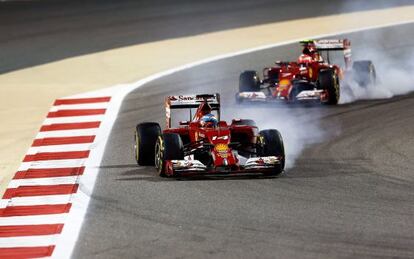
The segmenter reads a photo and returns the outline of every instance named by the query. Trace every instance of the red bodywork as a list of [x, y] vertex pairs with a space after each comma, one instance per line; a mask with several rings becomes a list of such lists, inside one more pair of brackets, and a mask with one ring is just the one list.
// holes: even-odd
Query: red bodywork
[[[318, 81], [319, 71], [326, 69], [333, 69], [338, 79], [343, 79], [344, 72], [351, 68], [351, 56], [350, 41], [346, 39], [342, 40], [323, 40], [315, 41], [313, 40], [300, 42], [304, 48], [302, 53], [296, 61], [283, 62], [277, 61], [273, 67], [267, 67], [263, 69], [263, 79], [260, 83], [267, 86], [268, 91], [264, 92], [258, 100], [269, 99], [280, 99], [289, 102], [294, 102], [298, 100], [295, 95], [306, 89], [308, 96], [303, 96], [303, 100], [314, 100], [324, 102], [328, 99], [328, 92], [318, 86]], [[330, 64], [329, 59], [329, 52], [341, 50], [344, 52], [345, 67], [343, 68], [334, 64]], [[258, 96], [257, 92], [246, 93], [238, 97], [244, 99], [254, 99]], [[321, 55], [324, 50], [327, 54], [326, 61]], [[295, 89], [295, 82], [299, 84], [301, 89]]]
[[[215, 168], [222, 167], [226, 167], [238, 170], [238, 159], [233, 153], [231, 148], [225, 148], [229, 146], [232, 132], [240, 130], [229, 125], [224, 121], [220, 121], [218, 127], [214, 128], [202, 128], [197, 121], [189, 122], [189, 125], [178, 128], [164, 130], [164, 132], [173, 133], [179, 133], [182, 139], [186, 139], [190, 149], [196, 149], [207, 143], [212, 145], [210, 150], [213, 160], [213, 165]], [[255, 142], [255, 132], [258, 128], [247, 126], [242, 126], [246, 134]], [[219, 150], [215, 147], [225, 147]], [[225, 163], [224, 159], [228, 160]]]
[[[263, 163], [259, 166], [248, 168], [240, 164], [239, 158], [236, 154], [240, 152], [254, 152], [259, 140], [258, 130], [257, 126], [237, 125], [240, 120], [235, 119], [229, 126], [226, 121], [220, 121], [220, 111], [219, 94], [214, 95], [182, 96], [169, 96], [166, 100], [166, 111], [167, 123], [164, 133], [175, 133], [179, 134], [184, 144], [186, 156], [203, 157], [210, 157], [210, 164], [202, 163], [206, 165], [206, 170], [192, 170], [190, 165], [189, 170], [184, 169], [179, 172], [174, 170], [172, 161], [167, 161], [167, 175], [184, 175], [193, 174], [238, 173], [262, 173], [273, 170], [274, 164], [271, 165]], [[171, 127], [171, 109], [184, 108], [194, 108], [197, 107], [191, 121], [181, 121], [180, 126], [175, 128]], [[203, 127], [199, 120], [205, 114], [206, 106], [216, 112], [219, 121], [216, 127]], [[212, 101], [208, 98], [213, 96], [217, 101]], [[180, 99], [185, 103], [180, 105]], [[188, 98], [195, 98], [192, 100], [188, 100]]]

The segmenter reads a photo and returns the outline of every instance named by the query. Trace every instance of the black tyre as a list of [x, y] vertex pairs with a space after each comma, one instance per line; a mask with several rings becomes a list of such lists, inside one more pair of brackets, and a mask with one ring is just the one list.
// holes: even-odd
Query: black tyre
[[353, 72], [353, 76], [354, 80], [358, 83], [359, 86], [363, 87], [367, 87], [376, 83], [376, 71], [372, 61], [368, 60], [364, 60], [362, 61], [357, 61], [353, 62], [352, 70]]
[[142, 166], [147, 165], [154, 165], [154, 156], [153, 154], [156, 142], [158, 137], [161, 133], [161, 129], [158, 123], [150, 122], [141, 123], [136, 126], [135, 135], [134, 137], [135, 141], [134, 149], [135, 153], [135, 158], [138, 164]]
[[184, 160], [184, 152], [183, 143], [179, 134], [173, 133], [164, 133], [158, 137], [155, 146], [155, 166], [160, 176], [166, 176], [166, 160]]
[[256, 71], [245, 71], [241, 73], [239, 77], [239, 92], [256, 92], [260, 91], [260, 79]]
[[338, 104], [340, 96], [340, 89], [338, 77], [333, 69], [324, 69], [320, 71], [319, 72], [319, 76], [318, 80], [319, 86], [322, 90], [323, 89], [327, 90], [328, 96], [328, 100], [324, 103], [330, 105], [334, 105]]
[[238, 125], [242, 126], [240, 125], [247, 126], [256, 126], [256, 122], [254, 120], [248, 119], [240, 119], [242, 120], [235, 121], [231, 124], [235, 125], [240, 126]]
[[258, 154], [260, 156], [273, 156], [282, 157], [281, 161], [280, 166], [276, 168], [272, 174], [275, 175], [281, 174], [285, 166], [285, 153], [283, 141], [282, 137], [279, 131], [275, 129], [269, 129], [267, 130], [263, 130], [259, 132], [260, 139], [259, 143]]

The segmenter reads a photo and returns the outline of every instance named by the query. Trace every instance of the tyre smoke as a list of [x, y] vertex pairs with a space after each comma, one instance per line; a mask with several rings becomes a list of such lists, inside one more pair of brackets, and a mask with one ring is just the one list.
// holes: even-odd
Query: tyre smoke
[[373, 84], [363, 87], [357, 84], [354, 80], [350, 80], [347, 85], [341, 88], [341, 93], [340, 104], [350, 103], [358, 100], [387, 99], [398, 95], [402, 95], [414, 91], [414, 66], [407, 61], [409, 60], [401, 60], [397, 63], [389, 62], [382, 54], [378, 54], [375, 56], [371, 56], [372, 59], [376, 68], [377, 79], [375, 84]]
[[[402, 95], [414, 91], [414, 59], [414, 51], [413, 46], [409, 39], [404, 38], [399, 35], [400, 39], [395, 39], [396, 35], [391, 33], [387, 34], [380, 30], [365, 33], [352, 39], [353, 60], [371, 60], [375, 66], [377, 78], [376, 83], [365, 87], [360, 86], [351, 78], [341, 90], [340, 104], [353, 102], [359, 100], [382, 99], [391, 98], [398, 95]], [[366, 44], [367, 41], [372, 44]]]
[[339, 133], [339, 128], [333, 124], [328, 127], [322, 127], [321, 120], [320, 106], [314, 106], [305, 108], [297, 107], [287, 107], [284, 105], [268, 105], [244, 104], [240, 106], [224, 107], [226, 111], [223, 118], [230, 123], [233, 118], [251, 119], [255, 120], [259, 130], [270, 129], [275, 129], [279, 130], [283, 138], [286, 156], [286, 165], [285, 169], [289, 169], [293, 167], [296, 161], [305, 148], [313, 144], [319, 143]]

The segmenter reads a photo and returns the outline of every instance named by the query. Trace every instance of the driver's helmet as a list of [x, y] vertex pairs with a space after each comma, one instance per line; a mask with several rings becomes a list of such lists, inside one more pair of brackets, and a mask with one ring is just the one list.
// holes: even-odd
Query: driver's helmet
[[302, 52], [302, 53], [298, 59], [298, 63], [302, 64], [306, 64], [311, 62], [314, 61], [319, 61], [320, 57], [315, 47], [311, 46], [305, 46]]
[[213, 114], [209, 113], [211, 114], [207, 114], [201, 117], [200, 122], [201, 126], [204, 127], [216, 127], [218, 125], [218, 121], [216, 117]]
[[306, 46], [306, 48], [305, 46], [302, 52], [303, 55], [311, 55], [312, 53], [312, 52], [310, 47]]

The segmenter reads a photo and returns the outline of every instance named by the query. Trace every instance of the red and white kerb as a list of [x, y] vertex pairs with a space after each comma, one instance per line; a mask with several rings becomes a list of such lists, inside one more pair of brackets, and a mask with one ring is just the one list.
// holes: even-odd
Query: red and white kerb
[[96, 135], [110, 101], [110, 97], [98, 97], [96, 98], [64, 99], [56, 100], [34, 141], [23, 160], [22, 164], [9, 184], [0, 202], [0, 258], [22, 258], [45, 257], [51, 256], [55, 248], [59, 235], [65, 226], [65, 219], [71, 209], [73, 196], [77, 193], [81, 176], [85, 173], [85, 163], [89, 156], [95, 140]]

